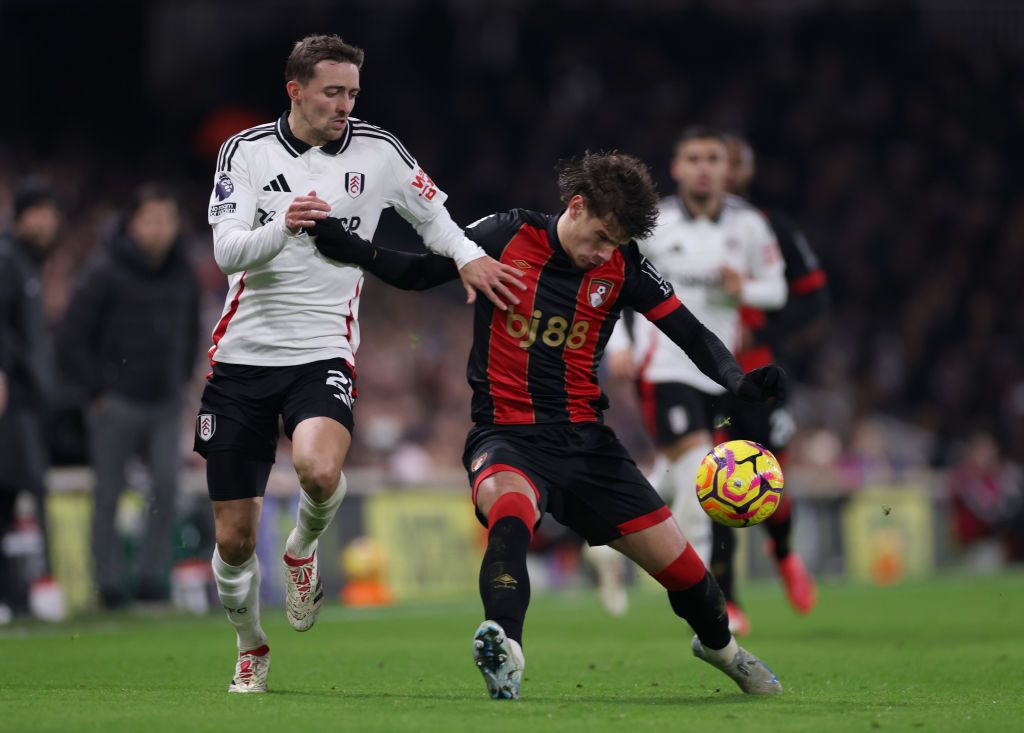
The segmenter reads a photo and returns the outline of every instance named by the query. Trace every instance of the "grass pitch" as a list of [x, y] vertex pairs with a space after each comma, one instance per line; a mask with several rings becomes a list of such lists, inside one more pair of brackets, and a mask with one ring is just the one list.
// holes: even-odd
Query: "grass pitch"
[[58, 626], [22, 625], [0, 631], [0, 731], [140, 731], [150, 733], [197, 731], [616, 731], [629, 730], [760, 731], [947, 731], [1018, 729], [1024, 715], [1024, 574], [1011, 574], [990, 578], [950, 577], [887, 588], [825, 584], [815, 613], [799, 618], [787, 609], [776, 584], [750, 585], [744, 596], [755, 630], [743, 643], [775, 668], [787, 692], [772, 699], [744, 697], [728, 678], [690, 655], [688, 628], [673, 616], [663, 595], [652, 591], [635, 592], [628, 617], [606, 618], [591, 593], [535, 597], [526, 625], [526, 677], [520, 702], [491, 701], [471, 660], [471, 635], [480, 619], [478, 600], [412, 605], [374, 612], [327, 607], [314, 630], [301, 635], [288, 629], [281, 610], [271, 611], [266, 623], [273, 654], [269, 695], [230, 696], [225, 692], [233, 668], [233, 636], [224, 618], [101, 616]]

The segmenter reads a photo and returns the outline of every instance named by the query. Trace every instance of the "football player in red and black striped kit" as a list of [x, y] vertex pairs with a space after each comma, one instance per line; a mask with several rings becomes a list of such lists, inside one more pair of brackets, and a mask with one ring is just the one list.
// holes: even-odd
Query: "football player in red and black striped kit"
[[[623, 307], [632, 307], [671, 337], [706, 374], [740, 398], [760, 402], [784, 396], [785, 374], [772, 364], [744, 374], [726, 347], [676, 298], [671, 286], [640, 253], [635, 241], [650, 232], [656, 223], [658, 196], [645, 164], [620, 153], [588, 154], [559, 166], [558, 185], [565, 209], [557, 216], [518, 210], [492, 215], [468, 227], [467, 235], [500, 262], [520, 269], [527, 287], [516, 306], [504, 313], [482, 299], [475, 306], [473, 345], [467, 375], [473, 390], [472, 418], [476, 424], [468, 436], [464, 456], [477, 515], [489, 531], [479, 584], [486, 618], [474, 635], [474, 657], [493, 699], [518, 698], [524, 663], [521, 634], [531, 591], [525, 557], [534, 530], [545, 510], [593, 544], [609, 544], [636, 562], [667, 589], [671, 608], [694, 629], [693, 654], [724, 671], [748, 694], [778, 694], [782, 687], [770, 669], [738, 645], [729, 630], [723, 593], [682, 534], [671, 513], [601, 417], [608, 403], [598, 384], [597, 369], [606, 341]], [[379, 249], [349, 233], [339, 220], [328, 220], [310, 229], [321, 255], [357, 265], [403, 289], [424, 289], [458, 277], [450, 260], [431, 254], [411, 254]]]
[[[828, 309], [826, 276], [804, 236], [789, 218], [773, 210], [765, 213], [775, 234], [786, 266], [785, 272], [789, 294], [786, 305], [780, 310], [767, 312], [741, 307], [744, 337], [737, 359], [745, 370], [772, 363], [778, 349], [791, 339], [806, 338], [821, 327]], [[778, 509], [763, 525], [769, 534], [771, 552], [791, 606], [799, 613], [809, 613], [816, 604], [816, 587], [812, 577], [791, 545], [793, 519], [791, 494], [787, 490]], [[725, 428], [726, 437], [754, 440], [766, 446], [784, 463], [787, 444], [796, 427], [788, 406], [780, 400], [771, 404], [745, 405], [738, 409], [727, 409], [731, 424]], [[713, 541], [710, 565], [725, 595], [732, 630], [740, 636], [750, 631], [750, 623], [736, 598], [733, 568], [736, 543], [734, 530], [716, 523], [713, 527]], [[746, 197], [755, 172], [754, 151], [747, 141], [736, 135], [726, 139], [730, 172], [728, 185], [731, 193]]]

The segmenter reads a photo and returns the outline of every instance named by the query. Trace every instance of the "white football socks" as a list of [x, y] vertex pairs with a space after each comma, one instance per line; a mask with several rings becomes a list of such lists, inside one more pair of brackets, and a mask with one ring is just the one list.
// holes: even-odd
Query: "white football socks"
[[259, 562], [255, 553], [247, 560], [239, 566], [229, 565], [224, 561], [215, 546], [212, 562], [213, 572], [220, 600], [226, 611], [229, 620], [236, 630], [239, 651], [248, 651], [266, 644], [267, 638], [260, 624], [259, 592], [261, 579]]
[[342, 473], [335, 492], [326, 502], [320, 503], [313, 501], [305, 491], [300, 488], [296, 525], [287, 538], [285, 553], [294, 558], [306, 558], [312, 554], [314, 544], [319, 536], [326, 530], [336, 513], [346, 493], [347, 483], [344, 473]]
[[727, 646], [719, 650], [712, 649], [704, 645], [705, 652], [708, 656], [725, 665], [731, 663], [739, 649], [738, 643], [736, 642], [735, 637], [731, 636]]
[[673, 513], [686, 539], [691, 543], [705, 565], [709, 565], [712, 545], [712, 521], [702, 509], [696, 494], [696, 475], [701, 462], [712, 446], [703, 444], [685, 451], [677, 460], [669, 462], [669, 471], [675, 490], [675, 495], [671, 503]]

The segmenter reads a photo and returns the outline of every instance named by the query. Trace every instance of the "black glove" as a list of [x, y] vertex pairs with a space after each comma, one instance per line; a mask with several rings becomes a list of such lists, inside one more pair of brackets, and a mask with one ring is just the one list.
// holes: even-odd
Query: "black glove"
[[374, 249], [371, 243], [350, 232], [338, 218], [332, 217], [327, 217], [319, 221], [312, 227], [305, 228], [307, 232], [313, 239], [316, 247], [320, 253], [329, 259], [339, 262], [364, 267], [368, 267], [374, 258]]
[[752, 402], [764, 402], [773, 397], [778, 401], [784, 400], [787, 393], [787, 377], [784, 371], [778, 366], [774, 364], [769, 364], [746, 373], [740, 378], [734, 394], [741, 400]]

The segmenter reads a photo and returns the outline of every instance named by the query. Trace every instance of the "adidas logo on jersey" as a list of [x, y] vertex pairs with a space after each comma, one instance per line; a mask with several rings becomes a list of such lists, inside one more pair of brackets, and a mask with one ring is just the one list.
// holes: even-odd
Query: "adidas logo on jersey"
[[283, 174], [280, 174], [262, 189], [265, 191], [271, 191], [292, 192]]

